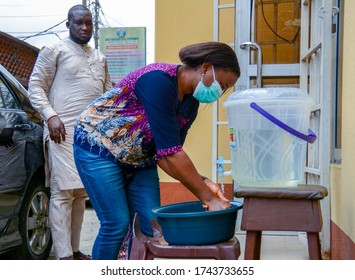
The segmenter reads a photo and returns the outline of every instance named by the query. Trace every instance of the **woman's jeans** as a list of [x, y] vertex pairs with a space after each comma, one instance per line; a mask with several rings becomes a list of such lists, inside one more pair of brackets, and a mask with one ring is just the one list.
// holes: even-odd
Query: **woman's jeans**
[[158, 173], [157, 168], [131, 171], [130, 173], [115, 163], [91, 152], [74, 145], [74, 158], [78, 171], [91, 203], [95, 210], [100, 222], [100, 228], [93, 246], [92, 255], [93, 259], [113, 260], [117, 259], [119, 251], [129, 227], [132, 221], [136, 212], [138, 215], [141, 229], [144, 234], [151, 237], [153, 234], [150, 221], [155, 218], [151, 210], [160, 205], [160, 194]]

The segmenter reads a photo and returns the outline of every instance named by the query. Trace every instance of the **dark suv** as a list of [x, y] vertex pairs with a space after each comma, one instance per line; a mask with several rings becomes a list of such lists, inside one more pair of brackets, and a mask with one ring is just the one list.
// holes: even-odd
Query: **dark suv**
[[43, 129], [40, 115], [33, 109], [27, 96], [27, 90], [0, 64], [0, 254], [5, 253], [11, 259], [31, 259], [40, 260], [47, 259], [51, 251], [52, 243], [49, 225], [48, 213], [50, 196], [49, 189], [45, 185], [44, 158], [42, 144]]

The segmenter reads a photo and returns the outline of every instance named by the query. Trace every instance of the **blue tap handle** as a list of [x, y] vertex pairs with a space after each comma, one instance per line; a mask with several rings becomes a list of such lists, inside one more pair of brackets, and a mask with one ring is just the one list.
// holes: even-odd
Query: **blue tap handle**
[[223, 167], [224, 163], [224, 158], [221, 156], [220, 156], [217, 161], [217, 171], [220, 172], [224, 172], [224, 165]]

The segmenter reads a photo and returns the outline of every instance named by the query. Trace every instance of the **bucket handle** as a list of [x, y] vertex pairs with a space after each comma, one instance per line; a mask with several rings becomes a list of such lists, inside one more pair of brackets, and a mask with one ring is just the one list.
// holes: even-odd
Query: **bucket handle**
[[314, 132], [310, 129], [308, 129], [308, 135], [302, 133], [294, 129], [278, 119], [266, 111], [254, 102], [250, 102], [250, 107], [252, 108], [279, 127], [293, 135], [308, 142], [309, 143], [314, 143], [317, 138], [317, 137]]

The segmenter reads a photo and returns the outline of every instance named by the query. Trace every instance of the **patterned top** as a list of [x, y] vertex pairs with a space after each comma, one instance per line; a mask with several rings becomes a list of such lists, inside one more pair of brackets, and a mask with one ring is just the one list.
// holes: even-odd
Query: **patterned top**
[[187, 132], [197, 115], [199, 103], [191, 94], [185, 95], [184, 99], [180, 102], [178, 98], [177, 72], [180, 65], [160, 63], [154, 63], [135, 70], [130, 73], [113, 88], [91, 103], [79, 117], [75, 126], [74, 143], [94, 153], [118, 163], [123, 167], [134, 168], [144, 168], [156, 166], [156, 162], [166, 155], [173, 154], [182, 150], [182, 146], [186, 138]]

